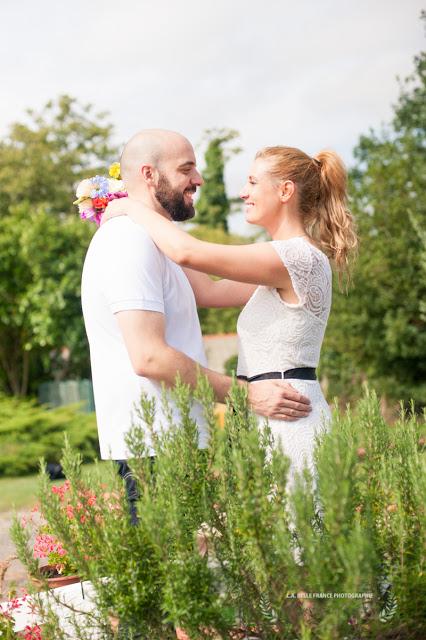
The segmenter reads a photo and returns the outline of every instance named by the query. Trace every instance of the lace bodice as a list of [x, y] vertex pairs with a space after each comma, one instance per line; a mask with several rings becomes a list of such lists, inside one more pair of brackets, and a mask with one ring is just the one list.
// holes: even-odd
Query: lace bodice
[[319, 360], [320, 352], [331, 304], [331, 284], [332, 278], [330, 265], [326, 255], [302, 237], [273, 241], [271, 245], [276, 251], [289, 273], [295, 293], [299, 301], [293, 304], [283, 301], [275, 288], [259, 286], [243, 309], [238, 319], [237, 328], [239, 342], [238, 361], [238, 374], [250, 377], [269, 371], [282, 371], [298, 367], [317, 367]]

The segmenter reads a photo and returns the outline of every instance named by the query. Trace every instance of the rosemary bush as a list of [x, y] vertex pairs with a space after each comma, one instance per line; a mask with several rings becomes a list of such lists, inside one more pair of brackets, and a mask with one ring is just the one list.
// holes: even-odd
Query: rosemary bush
[[[138, 526], [131, 525], [123, 485], [112, 463], [107, 489], [96, 470], [88, 479], [81, 474], [81, 458], [66, 445], [62, 463], [72, 488], [72, 520], [65, 515], [58, 495], [50, 491], [46, 473], [41, 473], [40, 496], [42, 513], [86, 579], [91, 579], [97, 593], [98, 625], [102, 638], [112, 637], [109, 615], [119, 620], [119, 637], [157, 640], [175, 637], [174, 627], [182, 627], [191, 638], [237, 638], [255, 634], [262, 639], [288, 639], [423, 638], [426, 629], [425, 516], [424, 498], [426, 485], [423, 426], [413, 415], [403, 415], [391, 427], [382, 419], [376, 394], [367, 391], [355, 411], [335, 412], [331, 431], [322, 436], [316, 449], [317, 476], [314, 480], [306, 469], [291, 492], [287, 487], [288, 459], [274, 447], [267, 423], [261, 428], [248, 408], [244, 389], [233, 387], [223, 429], [216, 427], [213, 392], [203, 377], [194, 393], [178, 380], [170, 394], [179, 409], [180, 421], [174, 425], [166, 394], [162, 397], [170, 423], [166, 432], [153, 434], [157, 456], [152, 470], [141, 429], [134, 427], [127, 438], [132, 457], [129, 461], [140, 490]], [[193, 398], [202, 403], [210, 434], [209, 448], [199, 451], [197, 429], [189, 413]], [[26, 539], [16, 521], [13, 532], [21, 559], [30, 563]], [[152, 433], [155, 403], [143, 397], [139, 410]], [[85, 638], [80, 622], [74, 637]]]

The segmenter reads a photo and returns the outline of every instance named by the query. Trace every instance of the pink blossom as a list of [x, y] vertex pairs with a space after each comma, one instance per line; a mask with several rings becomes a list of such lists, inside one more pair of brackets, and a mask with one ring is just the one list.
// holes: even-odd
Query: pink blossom
[[70, 490], [71, 486], [70, 482], [71, 481], [67, 480], [62, 484], [64, 485], [56, 485], [52, 486], [52, 493], [53, 493], [59, 496], [60, 501], [63, 502], [65, 498], [65, 494]]
[[18, 637], [27, 640], [42, 640], [42, 630], [40, 626], [36, 624], [31, 626], [27, 625], [24, 630], [18, 633]]
[[66, 555], [66, 552], [59, 541], [53, 536], [48, 534], [40, 534], [36, 537], [33, 549], [33, 554], [34, 558], [46, 558], [52, 553], [56, 553], [61, 556]]
[[96, 504], [96, 496], [94, 493], [90, 493], [89, 491], [87, 501], [88, 506], [92, 507], [93, 506]]

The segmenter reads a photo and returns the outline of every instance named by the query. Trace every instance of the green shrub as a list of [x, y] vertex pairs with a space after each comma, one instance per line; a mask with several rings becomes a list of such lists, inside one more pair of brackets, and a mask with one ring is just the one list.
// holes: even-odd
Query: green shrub
[[[219, 638], [231, 638], [234, 627], [256, 630], [260, 638], [269, 640], [422, 638], [426, 627], [425, 514], [424, 498], [426, 486], [424, 439], [419, 442], [419, 425], [414, 418], [404, 415], [391, 427], [381, 417], [377, 396], [368, 392], [355, 411], [335, 412], [331, 431], [318, 441], [316, 484], [306, 469], [291, 492], [287, 488], [288, 459], [273, 447], [269, 426], [259, 429], [256, 418], [248, 412], [244, 388], [234, 387], [223, 429], [216, 427], [213, 392], [202, 378], [194, 395], [203, 403], [210, 434], [209, 449], [197, 450], [197, 429], [188, 412], [192, 395], [188, 387], [178, 382], [172, 394], [180, 411], [180, 421], [163, 434], [154, 435], [157, 456], [153, 475], [140, 428], [133, 429], [128, 442], [133, 455], [129, 462], [140, 487], [139, 526], [131, 526], [122, 483], [111, 463], [112, 492], [106, 493], [99, 472], [87, 479], [81, 475], [81, 457], [66, 447], [63, 465], [71, 485], [74, 510], [83, 510], [84, 519], [68, 520], [56, 493], [51, 493], [46, 475], [41, 476], [40, 496], [42, 512], [77, 564], [82, 576], [93, 581], [97, 595], [100, 638], [108, 638], [108, 613], [118, 617], [128, 637], [157, 639], [173, 637], [173, 626], [182, 626], [193, 639], [211, 637], [213, 628]], [[303, 590], [312, 596], [311, 620], [308, 624], [295, 594]], [[21, 529], [16, 521], [13, 534], [22, 560], [29, 562]], [[153, 423], [155, 403], [144, 398], [140, 410], [149, 426]], [[362, 594], [372, 597], [342, 597], [337, 594]], [[90, 507], [87, 497], [97, 495]]]
[[84, 460], [91, 460], [98, 456], [98, 439], [94, 414], [87, 414], [79, 413], [76, 404], [50, 410], [37, 404], [35, 400], [19, 399], [0, 395], [0, 476], [20, 476], [36, 471], [42, 456], [48, 462], [58, 462], [61, 456], [61, 451], [63, 444], [63, 435], [66, 433], [72, 446], [81, 452]]
[[224, 368], [225, 374], [230, 376], [235, 375], [236, 375], [237, 369], [238, 359], [238, 355], [236, 354], [229, 357], [224, 364]]

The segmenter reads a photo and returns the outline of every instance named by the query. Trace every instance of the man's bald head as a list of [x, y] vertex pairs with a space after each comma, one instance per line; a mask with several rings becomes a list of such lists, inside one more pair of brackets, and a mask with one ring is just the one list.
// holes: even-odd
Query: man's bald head
[[177, 157], [189, 149], [193, 152], [191, 143], [183, 136], [176, 132], [163, 129], [147, 129], [139, 132], [130, 139], [125, 146], [120, 161], [122, 179], [130, 187], [141, 178], [140, 169], [142, 165], [150, 165], [155, 168], [161, 168], [162, 163], [166, 160]]
[[129, 196], [143, 201], [157, 211], [177, 221], [182, 221], [192, 218], [195, 214], [193, 199], [197, 189], [203, 182], [202, 178], [196, 167], [196, 161], [193, 147], [185, 137], [175, 132], [161, 129], [151, 129], [141, 131], [131, 138], [124, 148], [121, 159], [121, 173]]

